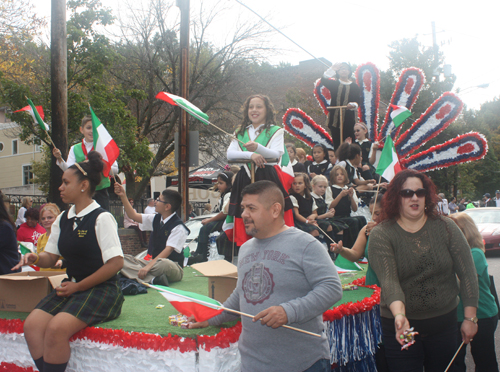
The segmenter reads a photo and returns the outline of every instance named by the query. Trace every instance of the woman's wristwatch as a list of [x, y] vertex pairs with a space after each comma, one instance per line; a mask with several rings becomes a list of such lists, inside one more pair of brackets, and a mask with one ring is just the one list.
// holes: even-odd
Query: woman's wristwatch
[[475, 317], [469, 318], [464, 317], [464, 320], [467, 320], [473, 322], [475, 324], [479, 323], [478, 322], [478, 319], [476, 315]]

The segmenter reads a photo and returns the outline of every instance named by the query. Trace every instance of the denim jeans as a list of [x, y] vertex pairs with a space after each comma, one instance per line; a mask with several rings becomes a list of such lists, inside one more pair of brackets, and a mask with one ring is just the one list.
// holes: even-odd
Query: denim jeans
[[316, 362], [310, 367], [306, 370], [303, 372], [330, 372], [331, 370], [330, 360], [328, 359], [321, 359]]

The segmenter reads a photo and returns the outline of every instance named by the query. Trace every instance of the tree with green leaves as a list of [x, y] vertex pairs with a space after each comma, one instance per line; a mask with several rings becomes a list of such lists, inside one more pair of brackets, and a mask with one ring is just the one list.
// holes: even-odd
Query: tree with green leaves
[[[168, 174], [169, 170], [159, 166], [174, 151], [174, 134], [177, 129], [180, 113], [179, 109], [155, 99], [157, 92], [164, 91], [180, 95], [180, 58], [178, 12], [173, 1], [155, 0], [142, 8], [135, 8], [133, 17], [122, 21], [120, 25], [120, 42], [115, 45], [119, 57], [111, 72], [126, 95], [125, 101], [135, 119], [135, 135], [139, 138], [149, 138], [153, 144], [154, 152], [148, 173], [138, 183], [134, 183], [135, 176], [133, 165], [126, 171], [127, 195], [134, 197], [143, 193], [152, 176]], [[209, 39], [210, 32], [215, 22], [223, 22], [224, 11], [222, 2], [209, 9], [201, 4], [198, 13], [191, 12], [191, 25], [189, 87], [189, 100], [203, 111], [209, 114], [211, 122], [230, 132], [241, 122], [239, 111], [245, 96], [241, 93], [245, 91], [244, 82], [252, 63], [260, 59], [268, 50], [266, 39], [270, 32], [260, 23], [236, 23], [233, 33], [228, 34], [226, 38], [215, 43]], [[200, 130], [200, 147], [214, 157], [222, 161], [230, 138], [190, 117], [190, 130]]]
[[[109, 70], [120, 57], [107, 37], [96, 32], [96, 25], [110, 25], [114, 20], [110, 10], [102, 7], [98, 0], [77, 0], [67, 2], [71, 16], [67, 23], [68, 37], [68, 133], [70, 145], [81, 139], [79, 129], [82, 117], [89, 114], [88, 104], [92, 106], [97, 115], [115, 140], [122, 152], [118, 160], [119, 166], [133, 167], [138, 176], [148, 173], [152, 154], [149, 150], [149, 141], [144, 137], [137, 137], [135, 131], [135, 121], [126, 105], [125, 92], [121, 90], [114, 77]], [[35, 103], [44, 107], [46, 115], [46, 121], [50, 123], [50, 70], [40, 68], [50, 60], [50, 50], [45, 44], [33, 44], [20, 50], [28, 56], [33, 49], [42, 59], [32, 66], [37, 69], [36, 80], [17, 80], [4, 74], [0, 79], [0, 99], [15, 109], [26, 105], [25, 96], [31, 97]], [[22, 113], [12, 115], [12, 119], [21, 125], [20, 138], [27, 142], [43, 142], [50, 147], [50, 142], [33, 123], [31, 117]], [[45, 166], [51, 155], [48, 151], [41, 163], [34, 166], [37, 180], [44, 183], [51, 179], [48, 175], [50, 167]], [[47, 186], [42, 183], [42, 188]]]

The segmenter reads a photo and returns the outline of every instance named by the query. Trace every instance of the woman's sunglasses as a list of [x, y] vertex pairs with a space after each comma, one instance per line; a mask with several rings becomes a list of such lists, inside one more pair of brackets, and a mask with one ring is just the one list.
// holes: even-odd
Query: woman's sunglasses
[[422, 188], [420, 188], [416, 190], [407, 189], [401, 190], [399, 193], [401, 197], [406, 198], [412, 198], [416, 193], [417, 197], [425, 197], [426, 195], [426, 189]]

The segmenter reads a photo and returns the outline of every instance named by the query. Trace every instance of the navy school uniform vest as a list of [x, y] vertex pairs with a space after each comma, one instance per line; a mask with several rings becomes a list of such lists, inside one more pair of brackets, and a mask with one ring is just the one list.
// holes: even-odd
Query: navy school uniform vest
[[369, 154], [371, 149], [372, 143], [369, 141], [365, 141], [361, 143], [360, 144], [357, 140], [356, 143], [361, 147], [362, 153], [362, 165], [368, 165], [369, 163]]
[[328, 209], [328, 207], [324, 198], [321, 196], [317, 198], [313, 196], [312, 199], [314, 199], [315, 202], [317, 207], [317, 211], [318, 215], [321, 215], [326, 213]]
[[[351, 202], [348, 196], [344, 196], [339, 202], [335, 208], [335, 216], [338, 217], [349, 217], [351, 213]], [[334, 200], [339, 194], [343, 190], [336, 187], [330, 186], [332, 192], [332, 196]]]
[[[352, 166], [346, 161], [346, 164], [345, 169], [348, 175], [349, 181], [350, 183], [354, 183], [354, 176], [356, 172], [356, 169]], [[358, 176], [359, 178], [359, 175]]]
[[[153, 230], [150, 237], [148, 249], [148, 254], [155, 258], [159, 254], [165, 249], [168, 238], [170, 236], [171, 232], [176, 226], [181, 225], [185, 228], [188, 233], [191, 231], [185, 226], [180, 218], [175, 213], [163, 226], [161, 225], [162, 217], [159, 213], [155, 215], [153, 222]], [[183, 252], [179, 253], [174, 249], [171, 253], [167, 258], [177, 263], [183, 268], [184, 257]]]
[[328, 173], [328, 169], [331, 164], [327, 161], [323, 162], [325, 163], [322, 162], [318, 164], [311, 163], [308, 167], [308, 174], [314, 173], [317, 175], [324, 175]]
[[63, 212], [60, 221], [60, 234], [58, 242], [58, 248], [61, 255], [65, 258], [67, 267], [67, 274], [70, 279], [73, 278], [78, 282], [91, 275], [104, 265], [102, 257], [102, 253], [97, 240], [95, 228], [97, 217], [102, 213], [107, 211], [102, 208], [98, 208], [85, 215], [78, 224], [77, 228], [73, 230], [75, 218], [67, 219], [67, 211]]
[[298, 203], [299, 207], [299, 214], [304, 217], [306, 217], [306, 218], [312, 214], [312, 210], [314, 198], [307, 199], [299, 194], [292, 193], [294, 194], [291, 194], [295, 197]]

